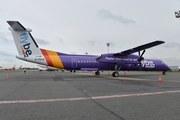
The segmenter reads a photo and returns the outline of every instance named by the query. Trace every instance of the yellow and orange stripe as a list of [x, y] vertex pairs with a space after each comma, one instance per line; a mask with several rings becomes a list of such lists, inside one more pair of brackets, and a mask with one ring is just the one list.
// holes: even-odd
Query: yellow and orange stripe
[[57, 52], [43, 49], [40, 49], [42, 53], [45, 58], [48, 65], [50, 66], [59, 68], [64, 69], [64, 66], [60, 58], [60, 57]]

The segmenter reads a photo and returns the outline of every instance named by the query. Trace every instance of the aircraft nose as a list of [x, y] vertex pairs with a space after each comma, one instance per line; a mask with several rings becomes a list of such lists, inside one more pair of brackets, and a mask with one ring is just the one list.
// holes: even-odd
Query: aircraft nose
[[164, 63], [164, 68], [166, 71], [170, 71], [171, 70], [169, 66], [165, 64]]
[[161, 66], [163, 71], [170, 71], [171, 70], [169, 66], [165, 63], [162, 61], [161, 62]]

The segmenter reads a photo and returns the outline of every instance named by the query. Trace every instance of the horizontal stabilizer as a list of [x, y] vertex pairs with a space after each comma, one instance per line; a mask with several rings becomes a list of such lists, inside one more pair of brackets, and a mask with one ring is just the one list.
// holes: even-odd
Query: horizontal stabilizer
[[26, 31], [31, 32], [32, 30], [26, 28], [17, 21], [7, 21], [7, 23], [11, 26], [14, 31]]
[[130, 49], [117, 53], [113, 54], [116, 55], [125, 56], [133, 53], [138, 52], [142, 50], [143, 50], [159, 45], [165, 43], [164, 41], [158, 41], [160, 40], [156, 41], [142, 45], [134, 48]]

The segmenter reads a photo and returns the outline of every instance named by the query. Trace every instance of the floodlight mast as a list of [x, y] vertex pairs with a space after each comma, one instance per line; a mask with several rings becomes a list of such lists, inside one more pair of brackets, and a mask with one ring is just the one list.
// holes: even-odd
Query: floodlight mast
[[[110, 43], [106, 43], [108, 50], [108, 55], [109, 53], [109, 49]], [[110, 71], [108, 71], [108, 75], [110, 75]]]
[[106, 43], [108, 49], [108, 53], [109, 53], [109, 49], [110, 43]]
[[175, 13], [175, 17], [178, 18], [180, 18], [180, 10], [175, 12], [173, 13]]

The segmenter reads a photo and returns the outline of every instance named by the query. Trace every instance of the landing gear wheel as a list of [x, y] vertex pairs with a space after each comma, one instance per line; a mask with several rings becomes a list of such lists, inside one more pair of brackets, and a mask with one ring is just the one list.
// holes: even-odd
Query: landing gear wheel
[[100, 73], [101, 72], [97, 71], [96, 70], [95, 75], [100, 75]]
[[117, 72], [113, 72], [112, 75], [114, 77], [119, 77], [119, 73]]

